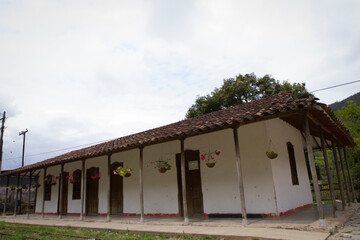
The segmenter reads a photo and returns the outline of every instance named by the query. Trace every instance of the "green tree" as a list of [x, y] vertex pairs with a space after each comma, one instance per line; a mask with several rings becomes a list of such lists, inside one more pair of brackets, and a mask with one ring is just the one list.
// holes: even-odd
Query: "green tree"
[[294, 98], [313, 97], [313, 95], [306, 90], [305, 83], [294, 83], [292, 84], [286, 81], [281, 82], [273, 78], [269, 75], [259, 78], [253, 73], [249, 74], [239, 75], [234, 78], [225, 79], [222, 86], [220, 88], [216, 88], [211, 93], [204, 96], [198, 96], [193, 105], [188, 110], [186, 114], [186, 118], [190, 118], [204, 114], [224, 109], [233, 106], [245, 103], [275, 94], [285, 92], [291, 92]]
[[336, 116], [340, 119], [349, 130], [355, 141], [357, 145], [352, 149], [348, 149], [347, 151], [349, 158], [349, 162], [351, 170], [352, 177], [354, 182], [354, 186], [356, 189], [360, 189], [360, 145], [359, 147], [360, 139], [360, 105], [358, 105], [353, 101], [348, 101], [346, 106], [342, 107], [342, 109], [335, 112]]

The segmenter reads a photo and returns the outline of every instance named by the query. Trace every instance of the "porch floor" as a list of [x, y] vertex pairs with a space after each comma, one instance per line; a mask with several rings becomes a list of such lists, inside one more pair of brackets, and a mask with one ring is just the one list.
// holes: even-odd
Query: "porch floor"
[[[1, 216], [0, 221], [13, 222], [28, 224], [82, 227], [99, 229], [107, 228], [105, 229], [127, 230], [137, 232], [152, 232], [161, 233], [206, 235], [232, 237], [236, 236], [239, 239], [248, 239], [249, 236], [261, 239], [326, 239], [331, 231], [343, 225], [356, 211], [360, 209], [360, 204], [353, 204], [344, 211], [338, 211], [338, 217], [333, 218], [331, 210], [332, 208], [331, 204], [326, 204], [324, 207], [326, 222], [326, 228], [320, 226], [317, 215], [317, 210], [315, 205], [286, 216], [267, 218], [248, 218], [248, 225], [243, 227], [241, 218], [195, 218], [189, 219], [189, 225], [183, 226], [183, 218], [179, 217], [145, 217], [144, 222], [140, 224], [139, 217], [127, 217], [111, 216], [111, 222], [107, 222], [105, 216], [84, 216], [84, 221], [80, 221], [78, 216], [64, 216], [60, 219], [54, 215], [45, 215], [43, 220], [40, 215], [30, 214], [29, 219], [24, 215], [17, 215], [15, 218], [13, 215]], [[338, 209], [341, 209], [341, 204], [338, 204]]]

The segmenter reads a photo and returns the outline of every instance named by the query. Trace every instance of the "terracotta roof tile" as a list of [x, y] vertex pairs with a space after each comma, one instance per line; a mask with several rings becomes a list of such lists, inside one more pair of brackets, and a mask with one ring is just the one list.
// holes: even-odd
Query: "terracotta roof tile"
[[[315, 98], [299, 99], [293, 99], [290, 93], [284, 93], [275, 95], [248, 103], [228, 108], [223, 110], [184, 120], [160, 127], [123, 137], [107, 142], [69, 152], [59, 156], [40, 162], [7, 172], [6, 174], [12, 174], [16, 173], [58, 164], [62, 162], [66, 162], [88, 158], [127, 150], [145, 145], [153, 144], [165, 141], [175, 140], [185, 136], [191, 136], [223, 128], [231, 127], [231, 125], [236, 125], [243, 123], [251, 122], [272, 115], [297, 111], [301, 109], [310, 107], [317, 102]], [[336, 120], [337, 127], [341, 129], [344, 134], [349, 134], [339, 120]], [[335, 118], [334, 114], [327, 107], [326, 110], [332, 118]]]

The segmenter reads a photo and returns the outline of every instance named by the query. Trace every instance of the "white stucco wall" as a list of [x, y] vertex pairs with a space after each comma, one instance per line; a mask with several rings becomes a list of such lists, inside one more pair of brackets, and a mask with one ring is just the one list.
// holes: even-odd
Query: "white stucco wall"
[[[78, 199], [73, 200], [72, 198], [73, 188], [73, 184], [69, 183], [68, 186], [68, 195], [67, 200], [68, 198], [68, 203], [67, 210], [69, 214], [80, 214], [81, 208], [81, 201], [82, 200]], [[75, 162], [69, 163], [64, 165], [64, 172], [69, 172], [69, 175], [73, 174], [74, 171], [78, 169], [82, 171], [82, 161], [77, 161]]]
[[[56, 214], [57, 212], [58, 201], [59, 185], [59, 180], [57, 180], [56, 179], [57, 183], [56, 185], [52, 185], [51, 192], [51, 197], [50, 201], [45, 201], [44, 212], [49, 213]], [[36, 212], [41, 212], [42, 208], [42, 202], [44, 190], [43, 181], [43, 171], [45, 170], [41, 170], [40, 173], [39, 178], [39, 182], [41, 185], [38, 189], [38, 193], [36, 205]], [[60, 170], [61, 169], [60, 164], [59, 166], [55, 166], [47, 168], [46, 175], [50, 175], [59, 176]]]
[[[220, 131], [185, 139], [185, 147], [194, 150], [199, 149], [201, 154], [216, 150], [222, 151], [214, 168], [208, 168], [201, 160], [201, 171], [204, 207], [204, 212], [208, 214], [215, 213], [241, 213], [241, 203], [240, 198], [236, 164], [234, 139], [232, 129]], [[274, 189], [272, 178], [271, 167], [264, 154], [266, 140], [263, 136], [265, 129], [265, 123], [257, 123], [249, 125], [241, 126], [238, 130], [239, 141], [245, 193], [245, 200], [248, 213], [261, 213], [266, 214], [275, 212]]]
[[[117, 153], [112, 155], [112, 162], [122, 162], [124, 167], [128, 167], [133, 170], [133, 174], [129, 177], [123, 177], [123, 212], [133, 214], [133, 213], [138, 214], [140, 213], [140, 190], [139, 185], [140, 187], [139, 180], [139, 159], [140, 149], [134, 149], [128, 151]], [[106, 195], [103, 197], [106, 198]]]
[[[176, 157], [176, 153], [180, 152], [180, 141], [173, 141], [165, 143], [151, 146], [144, 148], [144, 208], [145, 214], [178, 214], [178, 193], [177, 180]], [[155, 169], [151, 163], [161, 158], [165, 160], [172, 166], [171, 170], [164, 173], [159, 173], [157, 169]]]
[[[272, 141], [273, 145], [278, 153], [278, 158], [270, 160], [272, 169], [276, 192], [278, 212], [280, 213], [312, 203], [312, 199], [309, 180], [307, 170], [301, 133], [293, 127], [280, 119], [275, 119], [266, 121], [268, 138]], [[290, 166], [286, 142], [291, 142], [294, 147], [297, 171], [298, 175], [299, 185], [293, 185], [292, 183]]]

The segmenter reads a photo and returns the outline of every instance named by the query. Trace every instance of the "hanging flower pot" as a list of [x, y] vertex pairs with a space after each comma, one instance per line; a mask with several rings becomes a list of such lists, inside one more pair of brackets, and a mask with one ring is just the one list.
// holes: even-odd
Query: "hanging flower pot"
[[9, 189], [13, 191], [14, 189], [15, 191], [16, 187], [15, 185], [11, 185], [10, 184]]
[[207, 162], [206, 164], [209, 168], [213, 168], [215, 166], [216, 162]]
[[268, 148], [266, 154], [269, 159], [273, 159], [277, 158], [278, 154], [276, 150], [276, 148], [274, 144], [273, 144], [271, 139], [270, 138]]
[[96, 173], [95, 175], [90, 176], [90, 178], [94, 180], [98, 179], [102, 178], [101, 177], [100, 173]]
[[152, 162], [151, 163], [156, 170], [157, 168], [160, 173], [164, 173], [168, 170], [171, 170], [171, 166], [167, 161], [160, 159], [156, 161]]
[[206, 164], [209, 168], [213, 168], [214, 167], [216, 163], [216, 159], [220, 154], [221, 152], [217, 150], [215, 150], [215, 151], [201, 154], [200, 158], [201, 160], [206, 162]]
[[168, 170], [165, 168], [158, 168], [158, 170], [160, 173], [164, 173]]
[[49, 175], [47, 176], [46, 176], [44, 180], [45, 180], [45, 184], [57, 185], [56, 184], [57, 182], [55, 181], [59, 179], [58, 175], [56, 178], [54, 175]]
[[272, 151], [273, 152], [266, 152], [266, 154], [269, 159], [273, 159], [277, 158], [278, 154]]
[[132, 173], [132, 169], [130, 168], [125, 168], [121, 166], [120, 166], [112, 172], [114, 173], [112, 174], [119, 175], [125, 177], [130, 177]]
[[[76, 170], [75, 172], [65, 177], [67, 179], [65, 180], [72, 184], [76, 183], [80, 183], [81, 181], [81, 175], [79, 175], [79, 174]], [[99, 176], [100, 178], [100, 175]]]

